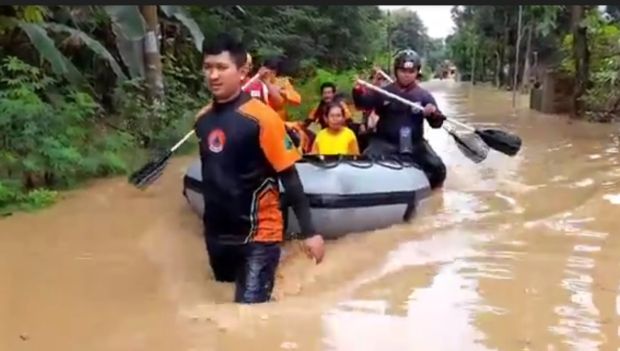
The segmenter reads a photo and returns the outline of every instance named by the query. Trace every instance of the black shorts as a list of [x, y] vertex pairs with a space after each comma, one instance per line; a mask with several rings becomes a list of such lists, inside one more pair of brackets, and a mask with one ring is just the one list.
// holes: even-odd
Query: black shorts
[[238, 303], [262, 303], [270, 300], [275, 281], [275, 276], [280, 257], [281, 251], [279, 243], [259, 243], [255, 242], [239, 245], [223, 244], [207, 236], [206, 243], [210, 264], [216, 280], [226, 282], [235, 282], [236, 287], [234, 301]]

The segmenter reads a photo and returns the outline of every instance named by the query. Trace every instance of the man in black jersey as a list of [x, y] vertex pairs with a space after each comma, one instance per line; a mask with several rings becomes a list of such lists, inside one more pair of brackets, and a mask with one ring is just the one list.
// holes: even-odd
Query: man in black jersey
[[203, 218], [207, 250], [216, 281], [236, 281], [235, 301], [242, 303], [260, 303], [270, 300], [280, 256], [280, 245], [283, 240], [284, 224], [280, 203], [278, 180], [282, 182], [301, 228], [301, 235], [307, 253], [319, 263], [324, 255], [323, 237], [315, 232], [308, 203], [294, 163], [301, 158], [286, 132], [284, 122], [273, 109], [241, 90], [241, 83], [247, 74], [246, 60], [248, 55], [242, 45], [230, 36], [221, 33], [213, 42], [203, 44], [203, 72], [215, 101], [201, 110], [195, 125], [195, 131], [200, 141], [200, 155], [202, 163], [202, 190], [205, 208]]

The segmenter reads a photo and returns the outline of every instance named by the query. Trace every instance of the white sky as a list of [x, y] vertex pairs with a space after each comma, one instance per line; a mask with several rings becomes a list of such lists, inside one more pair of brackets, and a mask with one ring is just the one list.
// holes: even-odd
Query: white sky
[[406, 8], [417, 13], [420, 17], [427, 28], [429, 36], [433, 38], [443, 38], [452, 33], [454, 24], [451, 17], [450, 11], [453, 6], [441, 6], [419, 5], [417, 6], [379, 6], [379, 8], [386, 10], [393, 10], [401, 8]]

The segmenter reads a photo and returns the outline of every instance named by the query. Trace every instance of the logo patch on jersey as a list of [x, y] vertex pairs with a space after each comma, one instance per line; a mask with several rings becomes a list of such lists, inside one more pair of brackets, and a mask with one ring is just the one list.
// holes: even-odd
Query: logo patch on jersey
[[220, 129], [219, 128], [210, 132], [207, 139], [208, 146], [209, 150], [215, 153], [218, 153], [222, 151], [226, 142], [226, 136], [224, 132]]
[[286, 150], [290, 150], [294, 148], [294, 144], [292, 140], [289, 135], [286, 135], [285, 140], [285, 148]]

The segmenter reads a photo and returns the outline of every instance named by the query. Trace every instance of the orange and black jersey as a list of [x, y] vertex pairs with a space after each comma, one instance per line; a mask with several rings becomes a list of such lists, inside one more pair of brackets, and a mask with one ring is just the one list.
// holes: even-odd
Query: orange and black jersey
[[246, 93], [241, 93], [238, 97], [228, 103], [214, 103], [202, 113], [195, 125], [196, 134], [200, 141], [200, 153], [202, 164], [202, 181], [205, 209], [203, 217], [207, 234], [216, 237], [220, 241], [233, 244], [243, 244], [251, 241], [266, 242], [280, 242], [283, 238], [283, 218], [280, 208], [280, 196], [277, 179], [278, 173], [291, 168], [300, 157], [287, 133], [283, 122], [275, 111], [257, 99], [253, 99]]

